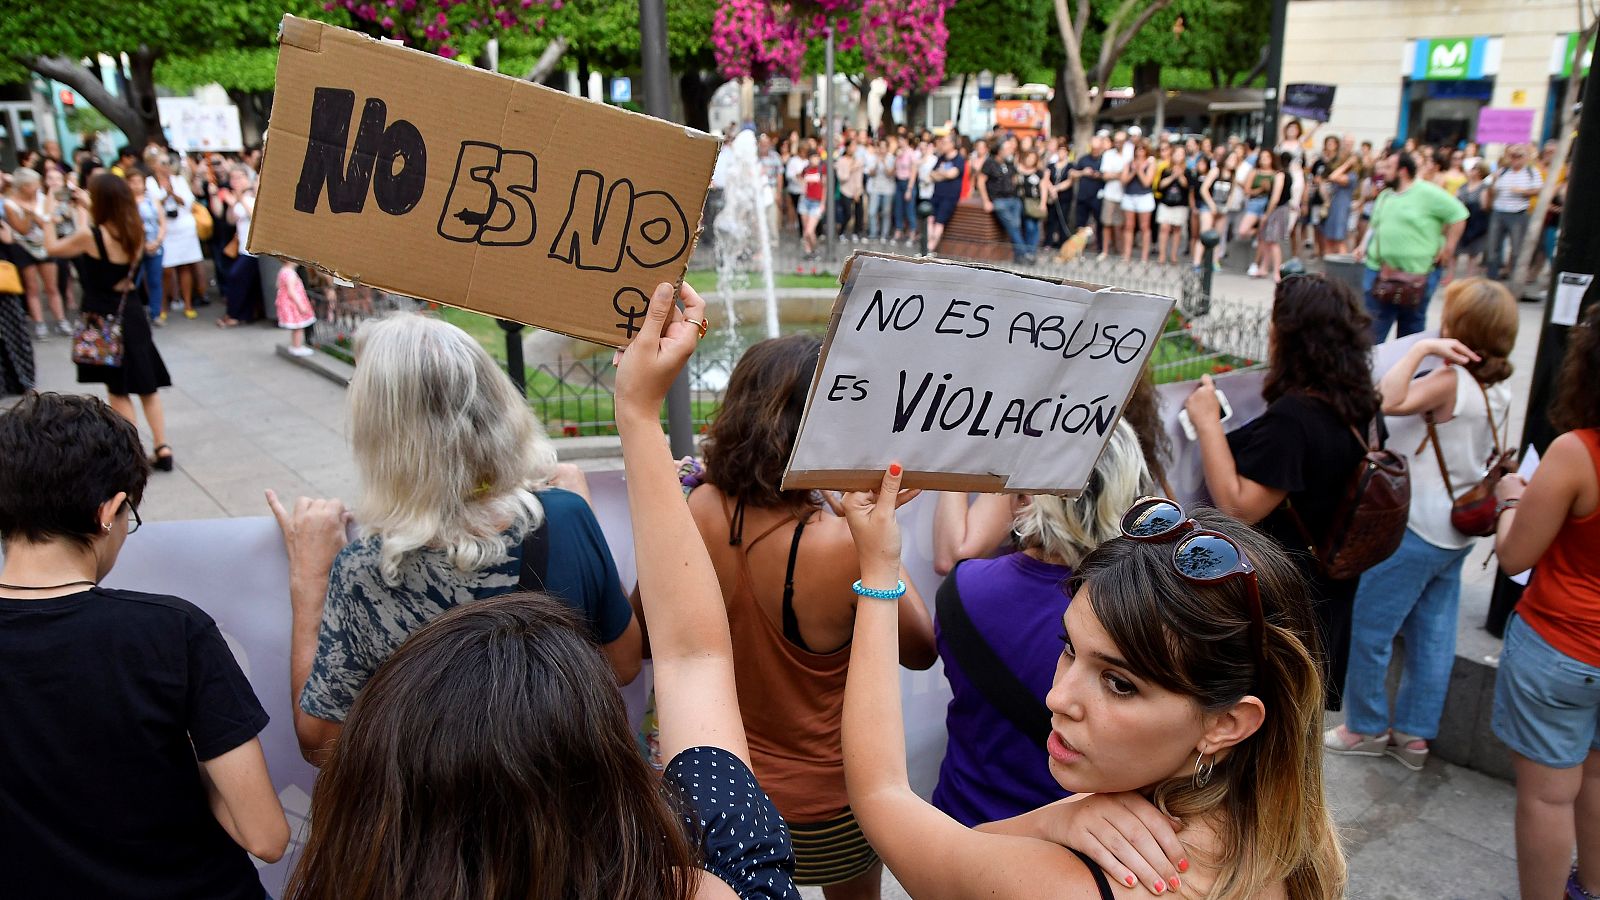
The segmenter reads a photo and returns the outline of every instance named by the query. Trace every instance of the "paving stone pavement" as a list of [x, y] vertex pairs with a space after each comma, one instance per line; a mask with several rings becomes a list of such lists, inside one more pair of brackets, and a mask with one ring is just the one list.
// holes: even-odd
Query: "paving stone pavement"
[[[347, 440], [344, 388], [278, 357], [273, 350], [287, 335], [263, 324], [224, 331], [213, 326], [219, 309], [213, 305], [197, 320], [172, 319], [155, 337], [176, 385], [161, 392], [178, 467], [174, 473], [154, 473], [141, 514], [148, 521], [264, 515], [263, 489], [271, 487], [281, 495], [355, 496], [356, 480]], [[1516, 897], [1512, 820], [1515, 796], [1511, 784], [1434, 760], [1422, 773], [1411, 773], [1390, 760], [1328, 758], [1325, 764], [1326, 792], [1349, 853], [1351, 897], [1367, 900], [1471, 900]], [[77, 392], [66, 341], [58, 338], [36, 344], [40, 389]], [[1523, 303], [1517, 396], [1525, 396], [1541, 307]], [[906, 893], [886, 874], [884, 898], [904, 898]], [[614, 467], [614, 461], [584, 461], [589, 467]], [[821, 890], [805, 889], [804, 897], [822, 898]]]

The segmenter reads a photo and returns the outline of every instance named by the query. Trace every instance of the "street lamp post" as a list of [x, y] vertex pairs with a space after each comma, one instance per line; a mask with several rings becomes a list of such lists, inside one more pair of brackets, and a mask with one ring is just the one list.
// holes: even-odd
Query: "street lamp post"
[[830, 263], [836, 261], [836, 224], [837, 214], [835, 192], [835, 102], [835, 53], [834, 32], [831, 25], [826, 28], [825, 59], [825, 83], [826, 87], [824, 135], [825, 185], [824, 211], [825, 245], [825, 259]]
[[[642, 98], [645, 114], [664, 119], [672, 118], [668, 90], [670, 82], [664, 0], [639, 0], [641, 49]], [[668, 428], [672, 453], [677, 457], [693, 455], [694, 447], [691, 395], [688, 373], [686, 368], [679, 375], [669, 390], [667, 398]]]

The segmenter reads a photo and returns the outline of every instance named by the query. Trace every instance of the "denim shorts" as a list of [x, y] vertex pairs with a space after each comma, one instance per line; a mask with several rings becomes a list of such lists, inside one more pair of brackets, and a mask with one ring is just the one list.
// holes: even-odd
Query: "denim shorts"
[[1540, 765], [1560, 769], [1581, 766], [1590, 750], [1600, 750], [1600, 668], [1580, 662], [1556, 650], [1518, 615], [1508, 624], [1498, 671], [1491, 724], [1493, 732], [1516, 753]]
[[1269, 200], [1266, 196], [1247, 199], [1245, 210], [1247, 214], [1257, 216], [1262, 216], [1266, 211]]
[[823, 209], [823, 201], [815, 199], [803, 198], [799, 202], [798, 209], [799, 215], [804, 217], [821, 216]]

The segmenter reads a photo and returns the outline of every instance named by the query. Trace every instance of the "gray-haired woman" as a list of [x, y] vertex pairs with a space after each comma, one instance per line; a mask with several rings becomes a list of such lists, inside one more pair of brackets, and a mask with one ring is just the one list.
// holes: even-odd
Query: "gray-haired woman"
[[41, 190], [42, 176], [30, 167], [13, 171], [11, 191], [3, 198], [3, 216], [14, 232], [16, 245], [25, 252], [12, 255], [22, 275], [30, 318], [35, 324], [35, 337], [43, 341], [49, 333], [44, 316], [44, 301], [48, 299], [50, 312], [56, 321], [56, 329], [63, 337], [72, 335], [72, 327], [67, 321], [59, 285], [57, 268], [44, 249], [45, 233], [54, 228], [54, 223], [47, 211], [47, 199]]
[[291, 674], [297, 733], [306, 758], [320, 765], [367, 680], [413, 631], [454, 606], [521, 590], [541, 590], [575, 608], [624, 685], [639, 672], [642, 638], [603, 533], [582, 495], [560, 488], [554, 448], [523, 398], [484, 349], [463, 330], [435, 318], [408, 314], [367, 321], [355, 335], [356, 370], [349, 389], [350, 428], [362, 493], [353, 511], [361, 536], [346, 545], [344, 506], [337, 500], [300, 499], [291, 512], [269, 491], [268, 501], [283, 528], [289, 555], [292, 607]]

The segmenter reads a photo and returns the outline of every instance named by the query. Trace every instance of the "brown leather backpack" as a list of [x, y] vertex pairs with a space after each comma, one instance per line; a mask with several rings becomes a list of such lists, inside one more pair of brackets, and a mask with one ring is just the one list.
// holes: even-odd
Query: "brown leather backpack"
[[1349, 483], [1322, 542], [1316, 542], [1287, 497], [1283, 504], [1323, 572], [1331, 579], [1344, 580], [1356, 577], [1391, 556], [1399, 547], [1407, 525], [1410, 500], [1410, 476], [1406, 459], [1384, 447], [1374, 419], [1366, 439], [1352, 427], [1351, 431], [1366, 450]]

